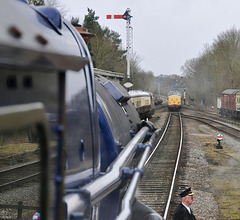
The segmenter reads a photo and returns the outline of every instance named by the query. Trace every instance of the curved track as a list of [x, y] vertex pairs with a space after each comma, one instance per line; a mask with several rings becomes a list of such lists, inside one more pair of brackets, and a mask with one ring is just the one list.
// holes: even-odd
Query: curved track
[[234, 118], [222, 116], [220, 113], [206, 110], [202, 110], [191, 108], [185, 106], [181, 108], [184, 110], [187, 110], [194, 111], [194, 114], [197, 114], [199, 118], [200, 114], [203, 117], [211, 117], [209, 118], [217, 121], [220, 121], [224, 123], [230, 124], [240, 127], [240, 123], [239, 120], [234, 119]]
[[173, 191], [176, 174], [177, 169], [181, 152], [183, 133], [182, 129], [182, 125], [180, 113], [178, 115], [170, 113], [167, 125], [163, 134], [160, 138], [158, 143], [145, 165], [143, 179], [140, 183], [137, 193], [137, 197], [140, 201], [144, 203], [159, 213], [164, 219], [168, 219], [171, 198]]
[[191, 119], [196, 120], [209, 126], [220, 131], [228, 134], [233, 137], [237, 139], [240, 139], [239, 132], [240, 134], [240, 129], [237, 128], [222, 122], [212, 119], [210, 119], [205, 117], [191, 116], [193, 115], [182, 114], [182, 117]]

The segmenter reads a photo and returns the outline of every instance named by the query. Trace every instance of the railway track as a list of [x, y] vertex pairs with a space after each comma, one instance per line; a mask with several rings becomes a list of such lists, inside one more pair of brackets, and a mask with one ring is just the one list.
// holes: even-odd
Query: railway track
[[0, 191], [3, 190], [5, 190], [7, 187], [18, 186], [21, 184], [31, 181], [34, 179], [35, 179], [39, 178], [40, 172], [40, 162], [38, 161], [34, 161], [36, 162], [33, 162], [22, 165], [15, 166], [10, 168], [6, 169], [0, 171]]
[[182, 114], [182, 117], [190, 119], [196, 120], [209, 126], [215, 129], [228, 134], [229, 135], [237, 139], [240, 139], [239, 132], [240, 134], [240, 129], [239, 129], [235, 127], [230, 125], [223, 122], [221, 122], [217, 120], [204, 117], [192, 116], [193, 115]]
[[204, 117], [208, 116], [211, 119], [223, 122], [224, 123], [232, 124], [232, 125], [240, 127], [240, 123], [239, 120], [237, 120], [233, 118], [221, 116], [221, 114], [219, 113], [205, 110], [201, 110], [185, 107], [181, 108], [184, 110], [193, 111], [193, 113], [198, 115], [199, 116]]
[[178, 168], [182, 145], [183, 135], [181, 116], [180, 113], [176, 114], [170, 113], [169, 115], [168, 122], [164, 131], [157, 144], [157, 145], [148, 159], [145, 165], [143, 178], [138, 188], [136, 196], [139, 200], [147, 205], [156, 211], [162, 216], [166, 219], [170, 219], [171, 214], [170, 212], [171, 198], [173, 193], [176, 175], [177, 169]]

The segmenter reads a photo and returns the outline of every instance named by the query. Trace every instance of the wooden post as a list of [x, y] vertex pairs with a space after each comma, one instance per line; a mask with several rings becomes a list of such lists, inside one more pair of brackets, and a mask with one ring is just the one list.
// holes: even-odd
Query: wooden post
[[17, 219], [20, 220], [22, 219], [22, 210], [23, 212], [22, 207], [23, 204], [21, 200], [19, 203], [18, 201], [18, 204], [21, 208], [18, 208], [18, 214]]

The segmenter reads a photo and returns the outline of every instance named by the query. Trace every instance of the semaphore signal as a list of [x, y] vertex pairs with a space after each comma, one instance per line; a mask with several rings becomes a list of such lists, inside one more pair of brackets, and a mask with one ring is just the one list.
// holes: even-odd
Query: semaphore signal
[[123, 15], [107, 15], [107, 17], [105, 18], [110, 19], [123, 19]]
[[126, 38], [127, 44], [126, 42], [127, 56], [127, 75], [128, 83], [130, 80], [130, 53], [132, 46], [131, 38], [132, 34], [132, 28], [130, 24], [130, 23], [132, 16], [130, 15], [131, 11], [129, 8], [128, 8], [123, 15], [107, 15], [106, 18], [109, 19], [122, 19], [126, 20], [127, 23], [126, 28], [126, 32], [127, 36]]

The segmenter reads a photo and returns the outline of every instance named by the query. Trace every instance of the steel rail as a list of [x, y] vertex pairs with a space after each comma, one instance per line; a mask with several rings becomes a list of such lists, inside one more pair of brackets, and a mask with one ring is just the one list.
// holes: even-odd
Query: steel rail
[[178, 153], [177, 158], [175, 165], [175, 167], [172, 180], [170, 189], [169, 196], [167, 201], [165, 210], [163, 218], [166, 219], [169, 212], [169, 209], [172, 196], [173, 192], [174, 185], [175, 183], [176, 175], [178, 168], [181, 152], [182, 148], [183, 134], [183, 128], [182, 123], [181, 114], [179, 111], [179, 118], [181, 131], [180, 132], [180, 140]]
[[6, 183], [5, 183], [1, 185], [0, 184], [0, 189], [7, 186], [14, 185], [14, 184], [23, 182], [38, 176], [40, 176], [41, 173], [39, 172], [37, 173], [35, 173], [28, 176], [23, 177], [13, 181]]
[[32, 166], [32, 165], [40, 163], [40, 160], [36, 160], [38, 161], [29, 162], [25, 164], [21, 165], [17, 165], [17, 166], [10, 167], [0, 170], [0, 174], [2, 174], [13, 171], [18, 169], [27, 168], [28, 166]]
[[[227, 123], [212, 119], [196, 116], [186, 115], [187, 114], [182, 114], [182, 117], [188, 118], [194, 120], [201, 122], [211, 127], [218, 129], [223, 132], [226, 133], [227, 133], [232, 136], [239, 139], [239, 135], [240, 129], [234, 126], [227, 124]], [[216, 126], [218, 125], [220, 126], [224, 126], [228, 128], [228, 129], [232, 129], [232, 131], [236, 131], [237, 132], [236, 134], [232, 132], [230, 132], [220, 127], [218, 127]], [[217, 125], [216, 125], [213, 124], [214, 123], [218, 124]], [[210, 121], [211, 122], [213, 123], [211, 125]]]
[[213, 121], [214, 122], [225, 126], [231, 128], [235, 129], [240, 131], [240, 129], [231, 125], [228, 124], [230, 123], [220, 121], [217, 119], [218, 120], [214, 119], [208, 118], [196, 116], [184, 114], [182, 114], [182, 117], [193, 118], [193, 119], [195, 118], [201, 120]]
[[171, 113], [169, 113], [168, 118], [168, 120], [163, 133], [158, 142], [156, 145], [156, 146], [146, 161], [144, 165], [145, 167], [149, 161], [154, 154], [157, 149], [159, 146], [163, 138], [164, 137], [170, 123], [171, 117]]

